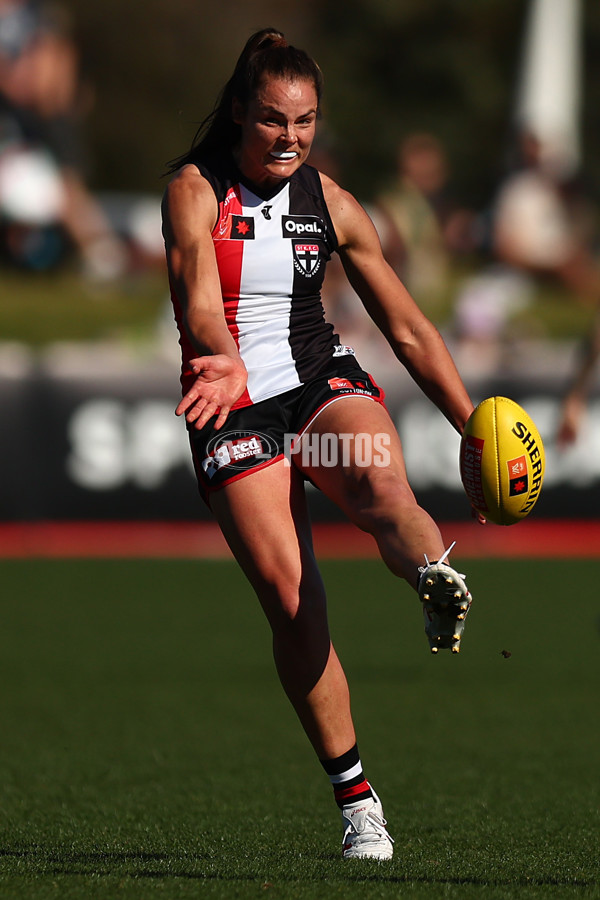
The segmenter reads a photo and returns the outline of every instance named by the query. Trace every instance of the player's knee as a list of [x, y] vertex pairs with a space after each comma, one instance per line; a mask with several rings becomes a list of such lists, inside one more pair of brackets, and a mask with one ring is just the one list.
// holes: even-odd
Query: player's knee
[[416, 499], [406, 479], [393, 472], [388, 472], [381, 470], [372, 474], [361, 482], [359, 489], [351, 500], [356, 524], [364, 530], [372, 533], [376, 531], [387, 523], [396, 521], [416, 506]]
[[300, 602], [295, 615], [290, 615], [288, 610], [283, 609], [280, 614], [273, 617], [270, 622], [272, 631], [273, 643], [273, 649], [276, 660], [303, 661], [302, 665], [312, 665], [311, 661], [322, 658], [327, 656], [330, 639], [327, 617], [323, 609], [311, 604]]
[[260, 599], [274, 633], [285, 633], [300, 636], [314, 628], [320, 629], [326, 619], [326, 600], [324, 586], [318, 573], [306, 572], [296, 566], [289, 569], [281, 568], [271, 573], [271, 577], [265, 579], [260, 594]]

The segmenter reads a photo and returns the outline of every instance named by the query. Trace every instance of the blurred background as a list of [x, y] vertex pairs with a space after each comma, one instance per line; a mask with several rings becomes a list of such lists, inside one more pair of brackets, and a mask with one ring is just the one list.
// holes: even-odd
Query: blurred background
[[[190, 519], [207, 516], [196, 494], [184, 426], [172, 415], [179, 394], [177, 341], [168, 297], [159, 220], [166, 162], [188, 149], [199, 121], [210, 111], [250, 32], [272, 24], [318, 60], [325, 74], [324, 113], [311, 161], [355, 193], [375, 221], [388, 260], [441, 331], [475, 400], [502, 393], [523, 404], [539, 425], [547, 450], [546, 485], [535, 514], [542, 517], [595, 518], [600, 498], [600, 396], [595, 355], [600, 344], [600, 122], [600, 7], [591, 0], [406, 0], [394, 4], [378, 0], [270, 2], [207, 4], [183, 0], [102, 0], [0, 0], [0, 407], [2, 416], [0, 521]], [[397, 365], [333, 263], [324, 290], [325, 307], [341, 335], [384, 387], [404, 445], [411, 480], [420, 498], [439, 519], [470, 517], [458, 476], [458, 438]], [[320, 496], [311, 498], [316, 518], [337, 515]]]

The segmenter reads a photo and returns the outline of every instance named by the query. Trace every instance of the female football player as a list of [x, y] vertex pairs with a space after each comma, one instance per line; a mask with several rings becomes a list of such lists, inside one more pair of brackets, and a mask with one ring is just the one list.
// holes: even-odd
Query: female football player
[[[384, 260], [374, 226], [355, 198], [307, 163], [320, 111], [323, 78], [318, 65], [304, 52], [289, 45], [279, 31], [268, 28], [250, 37], [214, 110], [202, 125], [190, 151], [170, 165], [173, 176], [164, 196], [164, 231], [173, 304], [180, 332], [183, 398], [176, 411], [186, 419], [199, 486], [234, 554], [253, 587], [272, 628], [274, 657], [280, 680], [331, 783], [344, 820], [343, 856], [389, 859], [393, 850], [379, 798], [363, 774], [350, 708], [347, 681], [329, 636], [325, 591], [314, 556], [304, 486], [308, 479], [334, 501], [359, 528], [373, 535], [386, 566], [420, 593], [430, 649], [449, 648], [456, 653], [471, 598], [462, 576], [450, 567], [437, 525], [417, 503], [408, 482], [400, 441], [383, 401], [383, 393], [324, 317], [320, 294], [327, 259], [338, 252], [349, 280], [402, 364], [460, 434], [474, 407], [443, 341]], [[318, 453], [327, 444], [326, 460]]]

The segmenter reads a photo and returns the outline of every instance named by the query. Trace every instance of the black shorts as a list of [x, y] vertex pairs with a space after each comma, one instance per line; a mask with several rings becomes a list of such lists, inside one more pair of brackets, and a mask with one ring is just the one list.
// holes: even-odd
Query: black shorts
[[346, 396], [363, 396], [381, 403], [385, 394], [368, 373], [363, 371], [354, 357], [335, 360], [325, 372], [299, 387], [252, 405], [236, 409], [230, 413], [224, 426], [218, 432], [214, 428], [215, 416], [200, 430], [188, 428], [195, 470], [201, 495], [208, 504], [210, 493], [234, 481], [263, 468], [283, 458], [293, 436], [301, 435], [323, 409], [332, 403]]

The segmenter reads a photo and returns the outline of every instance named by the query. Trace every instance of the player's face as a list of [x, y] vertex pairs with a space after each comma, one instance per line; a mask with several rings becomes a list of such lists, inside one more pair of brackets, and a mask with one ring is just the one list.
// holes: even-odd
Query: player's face
[[241, 126], [242, 136], [236, 154], [236, 160], [242, 173], [256, 185], [275, 186], [279, 181], [292, 175], [307, 159], [315, 133], [318, 100], [315, 88], [312, 81], [276, 79], [265, 80], [245, 108], [234, 102], [233, 120]]

